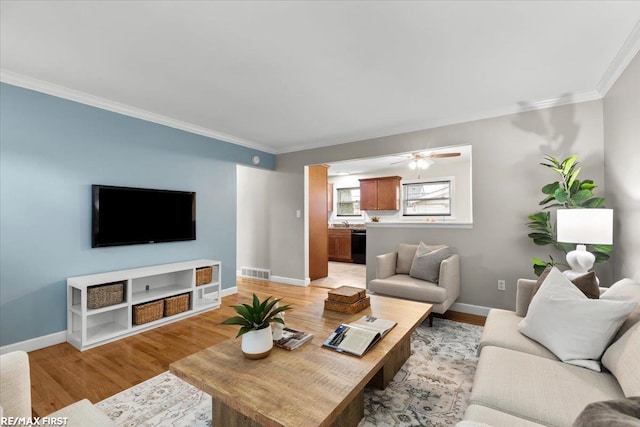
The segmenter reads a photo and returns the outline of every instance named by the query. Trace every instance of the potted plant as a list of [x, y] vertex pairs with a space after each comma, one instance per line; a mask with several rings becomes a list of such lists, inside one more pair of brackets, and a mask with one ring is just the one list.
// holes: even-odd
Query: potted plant
[[290, 305], [278, 306], [280, 299], [271, 299], [271, 296], [262, 301], [253, 293], [253, 298], [252, 305], [244, 304], [232, 306], [238, 315], [225, 320], [221, 324], [230, 325], [237, 325], [241, 326], [236, 338], [242, 336], [242, 349], [244, 356], [250, 359], [261, 359], [266, 357], [270, 354], [273, 344], [271, 325], [272, 322], [284, 324], [284, 321], [278, 314], [290, 309]]
[[[589, 179], [581, 180], [577, 179], [581, 170], [576, 154], [565, 159], [561, 160], [549, 155], [545, 157], [546, 163], [539, 163], [559, 174], [559, 179], [542, 187], [542, 192], [546, 197], [538, 203], [545, 210], [529, 215], [528, 227], [532, 230], [528, 235], [537, 246], [552, 245], [557, 249], [565, 253], [575, 250], [575, 244], [558, 242], [556, 238], [556, 227], [548, 209], [558, 207], [569, 209], [574, 208], [604, 208], [606, 199], [594, 196], [594, 189], [598, 187]], [[609, 258], [609, 252], [613, 250], [613, 245], [589, 245], [588, 250], [594, 254], [596, 263], [606, 262]], [[533, 266], [535, 274], [539, 276], [547, 266], [560, 264], [549, 254], [550, 262], [533, 257]]]

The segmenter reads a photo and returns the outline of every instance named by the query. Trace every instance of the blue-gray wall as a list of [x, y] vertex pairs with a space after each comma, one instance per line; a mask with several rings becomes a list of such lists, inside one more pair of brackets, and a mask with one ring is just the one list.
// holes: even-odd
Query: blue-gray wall
[[[66, 277], [201, 258], [216, 259], [223, 262], [222, 276], [223, 288], [235, 286], [236, 258], [236, 163], [251, 164], [252, 155], [260, 155], [262, 167], [273, 169], [275, 162], [273, 155], [9, 85], [0, 85], [0, 346], [66, 330]], [[126, 246], [91, 249], [91, 184], [101, 184], [192, 191], [197, 191], [197, 241]]]

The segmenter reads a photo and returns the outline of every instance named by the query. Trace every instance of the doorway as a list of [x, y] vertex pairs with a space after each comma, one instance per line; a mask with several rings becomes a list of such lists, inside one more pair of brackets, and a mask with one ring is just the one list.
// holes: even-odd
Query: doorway
[[317, 280], [311, 281], [310, 286], [320, 287], [334, 289], [343, 286], [349, 286], [364, 289], [366, 288], [366, 266], [362, 264], [328, 261], [328, 276]]

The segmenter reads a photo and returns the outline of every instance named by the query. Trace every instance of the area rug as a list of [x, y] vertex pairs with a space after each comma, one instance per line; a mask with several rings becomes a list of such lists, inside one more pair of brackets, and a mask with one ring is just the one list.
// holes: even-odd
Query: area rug
[[[358, 426], [450, 426], [461, 420], [469, 398], [477, 362], [476, 351], [482, 327], [440, 319], [434, 319], [433, 328], [422, 324], [412, 335], [411, 356], [384, 391], [365, 388], [365, 416]], [[120, 426], [151, 426], [200, 427], [211, 426], [211, 400], [209, 395], [166, 372], [102, 401], [96, 405]]]

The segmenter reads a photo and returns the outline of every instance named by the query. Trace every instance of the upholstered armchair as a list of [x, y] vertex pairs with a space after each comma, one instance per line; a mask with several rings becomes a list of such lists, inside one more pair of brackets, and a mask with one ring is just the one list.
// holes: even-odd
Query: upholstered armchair
[[[397, 252], [387, 253], [376, 257], [376, 278], [368, 283], [368, 290], [373, 293], [429, 303], [433, 305], [432, 313], [444, 314], [460, 295], [459, 254], [448, 253], [439, 263], [437, 281], [429, 281], [414, 277], [410, 275], [416, 253], [419, 245], [405, 244], [400, 244]], [[434, 251], [447, 247], [444, 245], [434, 245], [429, 248]], [[432, 316], [429, 317], [430, 325], [432, 322]]]
[[[26, 352], [16, 351], [0, 356], [0, 416], [29, 419], [32, 415], [31, 402], [31, 390], [29, 360]], [[93, 406], [89, 400], [84, 399], [46, 416], [52, 418], [66, 418], [64, 425], [68, 427], [82, 427], [90, 425], [99, 427], [116, 426], [103, 412]]]

